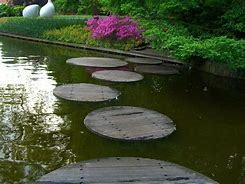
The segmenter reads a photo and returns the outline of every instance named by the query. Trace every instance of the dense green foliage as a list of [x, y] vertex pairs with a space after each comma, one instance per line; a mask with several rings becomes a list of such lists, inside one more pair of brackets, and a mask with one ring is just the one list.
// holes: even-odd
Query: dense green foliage
[[11, 6], [5, 4], [1, 4], [0, 7], [0, 17], [7, 17], [12, 16], [12, 10]]
[[[239, 37], [244, 36], [245, 24], [245, 12], [244, 14], [245, 6], [245, 1], [241, 0], [209, 0], [205, 1], [199, 0], [182, 1], [176, 0], [160, 0], [152, 2], [152, 0], [100, 0], [54, 0], [56, 7], [59, 12], [66, 13], [95, 14], [103, 14], [114, 13], [122, 15], [127, 15], [136, 16], [147, 19], [158, 19], [156, 20], [170, 19], [173, 21], [177, 21], [182, 24], [184, 24], [191, 31], [199, 30], [197, 32], [207, 32], [205, 31], [214, 32], [218, 31], [225, 32], [230, 32], [234, 34]], [[199, 26], [199, 29], [196, 27]]]
[[54, 3], [55, 7], [57, 12], [63, 14], [73, 14], [77, 13], [78, 5], [79, 5], [79, 1], [77, 0], [55, 0]]
[[200, 31], [216, 31], [222, 28], [226, 28], [228, 32], [229, 31], [233, 33], [242, 32], [244, 33], [245, 29], [244, 23], [245, 21], [245, 16], [244, 12], [245, 8], [245, 1], [241, 0], [209, 0], [205, 1], [199, 0], [182, 1], [176, 0], [159, 0], [154, 2], [153, 4], [151, 0], [136, 0], [132, 1], [128, 0], [102, 0], [102, 4], [115, 13], [122, 14], [128, 14], [132, 16], [139, 16], [143, 18], [150, 19], [160, 20], [169, 19], [173, 21], [178, 22], [185, 25], [191, 31], [197, 27], [195, 26], [199, 26]]
[[0, 4], [0, 17], [6, 17], [17, 16], [21, 16], [22, 12], [22, 11], [24, 8], [24, 6], [12, 6], [5, 4]]
[[91, 14], [107, 14], [109, 11], [105, 5], [106, 0], [54, 0], [54, 3], [57, 11], [62, 14]]
[[151, 43], [151, 47], [161, 50], [168, 49], [173, 55], [182, 60], [191, 61], [204, 61], [206, 60], [219, 62], [226, 63], [235, 69], [241, 70], [245, 70], [245, 40], [241, 39], [238, 40], [233, 38], [229, 38], [226, 36], [213, 35], [207, 34], [202, 37], [194, 37], [188, 30], [185, 26], [178, 24], [172, 24], [168, 21], [164, 21], [162, 24], [152, 21], [150, 22], [146, 21], [142, 21], [141, 24], [144, 25], [146, 31], [144, 36], [147, 37]]
[[90, 46], [108, 48], [120, 49], [124, 50], [128, 50], [132, 48], [137, 47], [141, 42], [133, 39], [120, 41], [117, 41], [113, 39], [102, 39], [104, 40], [93, 39], [91, 36], [91, 31], [87, 28], [80, 25], [75, 25], [77, 26], [70, 26], [59, 29], [55, 29], [48, 31], [44, 32], [43, 37], [44, 38], [49, 40], [66, 42], [71, 43], [81, 44]]
[[169, 1], [165, 0], [160, 0], [153, 3], [149, 0], [137, 0], [133, 1], [125, 0], [107, 0], [106, 7], [115, 13], [123, 15], [127, 14], [138, 17], [138, 20], [141, 20], [141, 24], [146, 31], [145, 36], [151, 44], [152, 47], [160, 50], [169, 49], [173, 55], [180, 59], [189, 61], [193, 60], [198, 61], [203, 61], [207, 60], [225, 63], [238, 70], [245, 70], [245, 41], [243, 40], [245, 31], [245, 1], [241, 0], [213, 0], [203, 1], [199, 0], [183, 1], [173, 0]]
[[79, 25], [84, 24], [84, 19], [78, 18], [74, 19], [62, 18], [44, 19], [46, 18], [30, 18], [15, 17], [11, 18], [2, 18], [0, 26], [0, 31], [12, 33], [27, 36], [41, 38], [43, 33], [48, 30], [57, 29], [73, 25]]

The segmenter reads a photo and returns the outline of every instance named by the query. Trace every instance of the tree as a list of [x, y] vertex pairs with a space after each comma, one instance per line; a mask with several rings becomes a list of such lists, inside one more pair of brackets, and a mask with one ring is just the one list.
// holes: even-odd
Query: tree
[[9, 0], [9, 3], [15, 5], [23, 5], [36, 4], [40, 4], [38, 5], [42, 6], [47, 3], [48, 0]]

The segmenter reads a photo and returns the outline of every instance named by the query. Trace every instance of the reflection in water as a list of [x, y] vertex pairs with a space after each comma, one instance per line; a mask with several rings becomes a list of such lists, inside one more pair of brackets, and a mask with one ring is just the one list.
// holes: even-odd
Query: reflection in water
[[244, 184], [245, 182], [245, 157], [242, 158], [242, 163], [241, 172], [239, 184]]
[[[136, 83], [124, 84], [118, 84], [95, 79], [90, 77], [93, 70], [66, 64], [66, 59], [73, 57], [101, 56], [97, 53], [84, 51], [78, 51], [65, 48], [31, 43], [0, 37], [0, 96], [0, 183], [31, 183], [44, 174], [64, 165], [78, 161], [102, 157], [119, 156], [128, 156], [145, 157], [173, 162], [190, 168], [202, 173], [223, 184], [243, 184], [245, 180], [245, 149], [244, 145], [245, 135], [245, 121], [244, 116], [245, 108], [245, 88], [244, 81], [239, 81], [190, 72], [175, 76], [161, 76], [144, 74], [144, 80]], [[143, 107], [164, 113], [176, 122], [177, 129], [173, 134], [164, 139], [140, 143], [131, 143], [109, 140], [98, 136], [87, 130], [83, 124], [83, 120], [88, 113], [96, 109], [114, 105], [126, 105]], [[116, 100], [99, 103], [75, 103], [57, 99], [53, 96], [52, 91], [56, 85], [67, 83], [78, 83], [80, 82], [92, 83], [110, 86], [120, 91], [122, 95]], [[132, 70], [135, 64], [130, 64], [125, 70]]]
[[26, 56], [21, 52], [12, 57], [0, 50], [0, 123], [0, 183], [11, 183], [15, 181], [19, 183], [28, 183], [34, 180], [41, 175], [47, 170], [51, 170], [55, 168], [63, 162], [64, 157], [69, 157], [71, 160], [73, 156], [67, 147], [70, 138], [59, 132], [67, 123], [66, 119], [54, 114], [54, 108], [56, 105], [56, 99], [51, 92], [56, 83], [47, 69], [46, 62], [47, 58], [43, 56], [35, 55]]

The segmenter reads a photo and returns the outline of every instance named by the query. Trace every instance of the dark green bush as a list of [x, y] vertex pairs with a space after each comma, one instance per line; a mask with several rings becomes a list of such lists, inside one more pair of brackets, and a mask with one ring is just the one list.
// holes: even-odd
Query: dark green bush
[[[227, 29], [232, 32], [234, 32], [237, 37], [243, 37], [244, 37], [245, 31], [245, 2], [238, 2], [234, 1], [230, 6], [230, 8], [226, 11], [222, 17], [222, 19], [223, 27]], [[243, 33], [243, 36], [242, 35]]]
[[57, 12], [64, 14], [86, 14], [90, 15], [97, 14], [106, 14], [108, 10], [106, 8], [105, 3], [103, 4], [105, 1], [101, 0], [63, 0], [55, 0], [54, 2]]
[[22, 12], [24, 8], [24, 6], [13, 6], [6, 4], [0, 4], [0, 17], [6, 17], [17, 16], [21, 16], [22, 14]]
[[104, 7], [101, 0], [80, 0], [80, 3], [78, 7], [78, 14], [85, 14], [94, 15], [103, 14], [107, 14], [107, 10], [105, 5]]
[[215, 36], [204, 38], [194, 38], [188, 31], [184, 26], [176, 25], [171, 24], [166, 22], [167, 23], [158, 26], [154, 23], [150, 24], [144, 24], [146, 28], [145, 36], [150, 40], [152, 47], [161, 50], [168, 49], [175, 56], [180, 59], [188, 61], [198, 58], [201, 60], [213, 61], [225, 63], [231, 67], [238, 70], [245, 70], [245, 40], [237, 40], [223, 36]]
[[12, 9], [13, 16], [22, 16], [22, 12], [25, 7], [26, 6], [13, 6], [13, 11]]
[[55, 0], [54, 3], [55, 7], [57, 12], [63, 14], [76, 14], [78, 9], [79, 3], [80, 5], [80, 1], [78, 0]]
[[8, 17], [13, 16], [13, 7], [9, 5], [5, 4], [0, 4], [0, 17]]

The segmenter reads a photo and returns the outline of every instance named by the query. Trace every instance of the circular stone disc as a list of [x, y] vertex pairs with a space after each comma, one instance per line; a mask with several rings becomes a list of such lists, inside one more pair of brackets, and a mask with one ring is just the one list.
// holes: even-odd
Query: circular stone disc
[[110, 184], [108, 183], [115, 184], [167, 184], [175, 184], [179, 183], [184, 184], [218, 184], [217, 182], [199, 173], [179, 165], [168, 162], [157, 160], [150, 159], [146, 158], [124, 157], [110, 157], [106, 158], [86, 161], [73, 164], [64, 167], [54, 171], [40, 178], [35, 184], [60, 183], [80, 183], [93, 184], [97, 183]]
[[101, 71], [93, 72], [92, 77], [99, 79], [110, 81], [119, 82], [130, 82], [139, 81], [143, 79], [144, 77], [140, 74], [134, 72], [118, 70], [105, 70]]
[[174, 124], [171, 119], [164, 115], [154, 111], [142, 108], [137, 107], [123, 106], [115, 106], [111, 107], [108, 107], [96, 110], [88, 114], [85, 118], [84, 123], [87, 128], [93, 132], [99, 135], [114, 139], [125, 140], [129, 141], [157, 139], [160, 138], [165, 137], [172, 133], [176, 129]]
[[55, 95], [59, 97], [67, 100], [83, 102], [97, 102], [109, 100], [117, 98], [120, 94], [118, 91], [109, 87], [92, 84], [82, 83], [78, 84], [72, 84], [62, 85], [55, 88], [53, 92]]
[[125, 60], [132, 63], [143, 64], [150, 64], [155, 65], [156, 64], [160, 64], [163, 62], [161, 60], [146, 58], [126, 58]]
[[127, 64], [127, 62], [125, 62], [119, 59], [110, 58], [96, 57], [82, 57], [80, 58], [73, 58], [69, 59], [66, 61], [67, 63], [81, 66], [96, 67], [104, 67], [104, 68], [119, 67], [126, 66]]
[[137, 66], [135, 67], [135, 71], [145, 73], [157, 74], [164, 75], [179, 74], [179, 71], [177, 69], [169, 67], [163, 66], [154, 66], [144, 65], [140, 65], [142, 66]]

